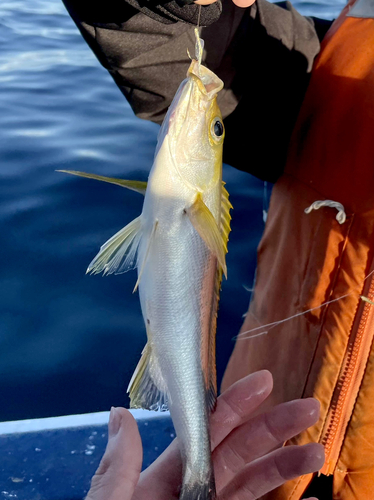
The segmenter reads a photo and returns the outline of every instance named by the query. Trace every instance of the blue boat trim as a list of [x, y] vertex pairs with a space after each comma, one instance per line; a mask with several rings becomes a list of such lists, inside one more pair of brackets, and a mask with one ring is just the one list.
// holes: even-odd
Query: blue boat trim
[[[72, 415], [44, 418], [13, 421], [4, 422], [0, 422], [0, 435], [19, 433], [52, 430], [58, 429], [102, 425], [107, 425], [109, 418], [109, 411], [104, 412], [99, 412], [86, 414]], [[169, 412], [153, 412], [146, 410], [136, 409], [134, 410], [129, 410], [137, 421], [144, 420], [148, 420], [156, 418], [164, 418], [169, 416]]]

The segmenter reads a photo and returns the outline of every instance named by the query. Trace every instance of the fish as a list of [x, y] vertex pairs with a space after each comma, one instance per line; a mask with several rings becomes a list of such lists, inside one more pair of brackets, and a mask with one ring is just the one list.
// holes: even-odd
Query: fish
[[215, 409], [217, 394], [215, 348], [216, 321], [222, 276], [227, 275], [226, 258], [232, 207], [222, 177], [222, 154], [224, 131], [222, 116], [217, 103], [217, 95], [223, 87], [223, 82], [201, 62], [202, 44], [197, 31], [196, 58], [192, 60], [185, 79], [181, 84], [168, 110], [160, 130], [153, 164], [147, 182], [122, 180], [73, 171], [64, 171], [72, 174], [113, 183], [136, 191], [145, 195], [141, 214], [106, 242], [88, 267], [88, 273], [118, 274], [137, 267], [138, 276], [134, 290], [138, 289], [147, 336], [147, 342], [128, 388], [132, 408], [140, 408], [164, 411], [169, 409], [179, 443], [183, 465], [183, 475], [180, 500], [214, 500], [216, 494], [210, 442], [209, 415]]

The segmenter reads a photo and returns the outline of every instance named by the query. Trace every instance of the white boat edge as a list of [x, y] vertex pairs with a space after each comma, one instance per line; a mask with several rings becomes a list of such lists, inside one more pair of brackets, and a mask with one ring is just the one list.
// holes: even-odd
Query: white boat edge
[[[109, 411], [84, 414], [62, 416], [14, 421], [0, 422], [0, 436], [23, 433], [46, 431], [46, 430], [67, 429], [80, 427], [101, 426], [107, 426], [109, 418]], [[129, 410], [137, 421], [144, 421], [153, 419], [169, 417], [169, 412], [158, 412], [139, 409]]]

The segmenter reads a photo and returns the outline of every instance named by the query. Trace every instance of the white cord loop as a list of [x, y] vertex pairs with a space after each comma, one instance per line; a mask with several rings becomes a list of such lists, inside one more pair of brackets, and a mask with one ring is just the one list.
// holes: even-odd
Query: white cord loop
[[340, 223], [338, 224], [343, 224], [346, 220], [346, 215], [344, 207], [341, 203], [330, 200], [319, 200], [321, 201], [316, 201], [309, 207], [305, 209], [305, 213], [308, 214], [312, 212], [312, 210], [317, 210], [322, 207], [330, 207], [334, 208], [338, 210], [338, 214], [336, 216], [336, 220]]

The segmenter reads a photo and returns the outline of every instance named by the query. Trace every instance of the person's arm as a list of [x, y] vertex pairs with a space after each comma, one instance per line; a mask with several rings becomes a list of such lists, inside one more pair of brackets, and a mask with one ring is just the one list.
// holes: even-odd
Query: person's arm
[[[225, 87], [217, 99], [225, 119], [226, 135], [224, 147], [224, 161], [239, 169], [247, 171], [263, 179], [274, 181], [282, 172], [290, 135], [307, 86], [313, 61], [319, 50], [319, 40], [313, 21], [298, 14], [288, 1], [278, 5], [259, 0], [249, 9], [238, 8], [229, 0], [224, 0], [222, 15], [220, 2], [202, 7], [201, 12], [202, 37], [205, 41], [205, 64], [224, 80]], [[86, 40], [104, 67], [109, 71], [139, 117], [161, 123], [164, 116], [180, 83], [185, 77], [189, 63], [187, 48], [194, 54], [194, 41], [193, 26], [197, 21], [198, 5], [181, 7], [174, 1], [162, 4], [154, 0], [103, 0], [95, 4], [82, 0], [64, 0], [66, 7]]]
[[275, 182], [283, 172], [290, 137], [308, 85], [314, 60], [320, 49], [319, 33], [322, 34], [322, 29], [316, 30], [317, 20], [301, 16], [292, 6], [290, 2], [270, 3], [265, 0], [258, 0], [246, 14], [247, 18], [239, 29], [240, 41], [234, 49], [234, 61], [235, 75], [230, 87], [239, 98], [239, 104], [225, 120], [226, 134], [224, 146], [224, 161], [241, 170], [247, 171], [261, 179]]

